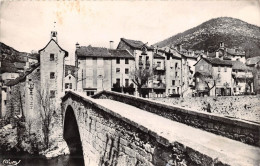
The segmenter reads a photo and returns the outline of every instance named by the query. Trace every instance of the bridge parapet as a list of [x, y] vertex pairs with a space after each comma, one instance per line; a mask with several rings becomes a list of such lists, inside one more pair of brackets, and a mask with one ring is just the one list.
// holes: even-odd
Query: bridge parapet
[[62, 99], [62, 110], [64, 117], [64, 138], [72, 151], [77, 152], [82, 149], [85, 166], [94, 166], [98, 165], [115, 166], [157, 166], [176, 165], [181, 166], [194, 165], [213, 166], [215, 165], [222, 166], [235, 165], [233, 166], [256, 165], [259, 163], [260, 148], [252, 146], [204, 131], [157, 115], [127, 104], [113, 100], [105, 99], [94, 99], [79, 93], [69, 91]]
[[260, 138], [259, 140], [260, 132], [260, 124], [230, 117], [226, 117], [205, 112], [193, 111], [195, 110], [175, 106], [160, 102], [124, 94], [108, 91], [103, 91], [93, 96], [93, 98], [100, 99], [105, 98], [117, 101], [128, 104], [149, 112], [154, 113], [163, 117], [182, 123], [219, 135], [226, 137], [248, 144], [260, 147]]

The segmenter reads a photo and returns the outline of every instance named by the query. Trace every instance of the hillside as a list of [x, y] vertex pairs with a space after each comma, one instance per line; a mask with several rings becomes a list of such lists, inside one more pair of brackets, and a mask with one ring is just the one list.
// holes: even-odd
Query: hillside
[[206, 50], [210, 52], [215, 51], [219, 47], [219, 43], [222, 41], [224, 42], [226, 47], [232, 48], [235, 47], [239, 47], [243, 48], [246, 52], [246, 57], [254, 57], [260, 55], [260, 27], [250, 24], [238, 19], [227, 17], [219, 17], [221, 18], [216, 18], [205, 22], [198, 26], [173, 36], [169, 38], [155, 44], [153, 45], [157, 45], [160, 47], [168, 46], [178, 44], [183, 44], [183, 48], [189, 49]]
[[13, 48], [1, 42], [0, 43], [0, 54], [4, 63], [5, 61], [12, 62], [19, 62], [23, 61], [23, 58], [21, 58], [25, 56], [29, 53], [21, 52], [20, 52]]

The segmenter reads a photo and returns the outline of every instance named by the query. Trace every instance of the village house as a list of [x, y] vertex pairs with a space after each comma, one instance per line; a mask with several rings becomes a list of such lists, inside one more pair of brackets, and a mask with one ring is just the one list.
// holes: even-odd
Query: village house
[[134, 67], [134, 58], [132, 54], [128, 50], [122, 49], [110, 49], [98, 47], [87, 46], [81, 46], [77, 45], [76, 51], [75, 56], [76, 54], [76, 66], [78, 69], [78, 73], [77, 90], [86, 92], [88, 96], [96, 93], [103, 90], [111, 90], [114, 86], [125, 87], [129, 86], [132, 82], [129, 76], [130, 72]]
[[253, 76], [253, 82], [254, 82], [253, 84], [254, 88], [253, 88], [255, 93], [260, 94], [260, 56], [256, 56], [258, 57], [249, 58], [247, 59], [246, 64], [246, 65], [251, 68]]
[[156, 49], [156, 50], [153, 57], [153, 63], [154, 67], [153, 74], [154, 74], [153, 83], [154, 97], [165, 97], [166, 95], [166, 66], [165, 62], [166, 57]]
[[47, 45], [43, 49], [39, 50], [40, 59], [40, 63], [34, 63], [30, 64], [30, 68], [26, 69], [20, 76], [15, 79], [11, 80], [5, 84], [6, 86], [6, 98], [7, 102], [6, 107], [6, 112], [2, 112], [2, 116], [4, 113], [7, 117], [11, 115], [24, 116], [30, 119], [38, 119], [40, 115], [39, 114], [41, 107], [39, 107], [40, 101], [41, 103], [41, 98], [50, 99], [50, 103], [47, 104], [56, 112], [60, 109], [60, 98], [64, 93], [64, 83], [65, 72], [64, 57], [68, 56], [68, 52], [64, 50], [58, 45], [57, 40], [57, 32], [52, 30], [51, 34], [51, 38]]
[[39, 50], [40, 58], [40, 64], [41, 78], [40, 76], [41, 91], [45, 91], [45, 93], [47, 92], [52, 100], [53, 103], [55, 103], [55, 108], [59, 108], [60, 104], [60, 99], [64, 94], [64, 88], [65, 90], [64, 84], [65, 58], [66, 57], [68, 56], [68, 52], [60, 47], [57, 41], [57, 31], [52, 31], [51, 34], [51, 38], [47, 45], [43, 48], [44, 49]]
[[[152, 46], [148, 46], [147, 43], [143, 43], [142, 41], [126, 39], [125, 38], [121, 38], [119, 43], [117, 47], [117, 49], [125, 49], [127, 50], [134, 56], [135, 60], [135, 70], [148, 69], [152, 72], [154, 67], [153, 62], [154, 49]], [[151, 97], [154, 95], [153, 90], [153, 78], [150, 78], [147, 83], [147, 84], [141, 88], [146, 90], [146, 96]]]
[[72, 90], [72, 91], [76, 91], [77, 77], [76, 78], [77, 74], [77, 68], [75, 66], [69, 65], [65, 65], [65, 72], [64, 70], [65, 74], [64, 72], [65, 75], [64, 80], [64, 84], [63, 86], [65, 91]]
[[233, 89], [234, 95], [238, 95], [248, 93], [252, 93], [253, 91], [253, 78], [252, 69], [247, 66], [243, 63], [241, 61], [237, 60], [238, 61], [231, 61], [232, 65], [232, 78]]
[[226, 60], [222, 60], [218, 58], [211, 58], [201, 57], [199, 61], [194, 65], [195, 67], [195, 72], [194, 76], [195, 78], [195, 83], [196, 95], [201, 96], [208, 95], [213, 96], [218, 95], [216, 96], [231, 95], [232, 85], [232, 79], [231, 75], [232, 69], [232, 64], [230, 61]]
[[181, 68], [182, 62], [181, 55], [175, 50], [170, 50], [163, 49], [165, 50], [159, 50], [159, 52], [161, 52], [165, 55], [166, 59], [165, 61], [166, 71], [166, 95], [168, 96], [174, 94], [180, 94], [181, 92], [181, 87], [182, 83], [181, 81], [182, 77], [181, 73], [182, 74]]
[[225, 46], [224, 42], [220, 42], [220, 44], [219, 49], [215, 51], [215, 55], [214, 53], [209, 56], [212, 58], [220, 58], [224, 60], [241, 61], [243, 63], [247, 62], [246, 61], [245, 55], [246, 55], [244, 50], [243, 50], [239, 48], [229, 48], [225, 47]]

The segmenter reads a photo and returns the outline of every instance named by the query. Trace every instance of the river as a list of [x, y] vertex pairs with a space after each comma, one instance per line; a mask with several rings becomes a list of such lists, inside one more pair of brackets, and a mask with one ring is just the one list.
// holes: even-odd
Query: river
[[14, 163], [10, 165], [14, 165], [16, 161], [20, 163], [16, 165], [19, 166], [84, 166], [84, 161], [82, 156], [78, 155], [73, 155], [75, 156], [69, 155], [61, 156], [51, 159], [47, 159], [42, 156], [36, 155], [32, 155], [28, 153], [22, 152], [14, 153], [8, 152], [0, 152], [0, 166], [7, 166], [9, 162], [10, 163]]

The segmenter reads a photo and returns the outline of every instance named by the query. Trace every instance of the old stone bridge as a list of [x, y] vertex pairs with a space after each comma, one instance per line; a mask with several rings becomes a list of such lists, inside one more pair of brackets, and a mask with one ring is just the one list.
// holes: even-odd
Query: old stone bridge
[[83, 153], [85, 166], [169, 166], [174, 165], [183, 166], [188, 165], [219, 166], [224, 165], [259, 166], [260, 160], [260, 143], [259, 139], [260, 129], [260, 125], [255, 123], [219, 116], [212, 114], [185, 109], [141, 98], [108, 91], [104, 91], [97, 94], [91, 98], [79, 93], [73, 92], [68, 92], [62, 99], [62, 107], [64, 130], [64, 138], [68, 145], [71, 153]]

